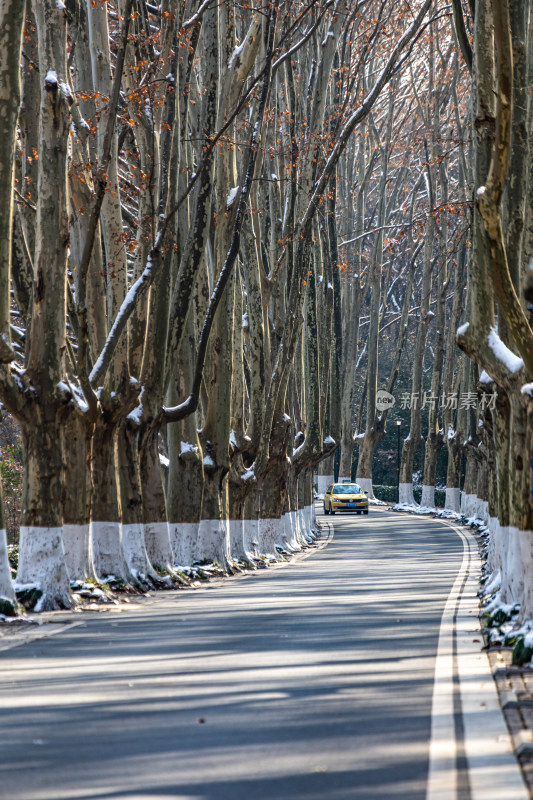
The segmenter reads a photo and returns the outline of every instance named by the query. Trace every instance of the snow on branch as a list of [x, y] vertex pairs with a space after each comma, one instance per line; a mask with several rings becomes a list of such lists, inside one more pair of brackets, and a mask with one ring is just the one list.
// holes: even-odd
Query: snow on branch
[[197, 11], [186, 21], [182, 24], [182, 30], [186, 30], [196, 24], [201, 18], [203, 14], [209, 7], [213, 2], [213, 0], [204, 0]]
[[524, 365], [523, 359], [511, 351], [503, 342], [494, 328], [491, 328], [487, 338], [489, 347], [495, 356], [508, 370], [512, 374], [517, 373]]
[[160, 246], [163, 230], [158, 235], [154, 246], [148, 258], [146, 266], [141, 275], [128, 292], [118, 312], [101, 353], [94, 366], [89, 376], [90, 383], [95, 387], [107, 370], [117, 343], [125, 327], [127, 322], [134, 310], [140, 296], [146, 292], [153, 280], [161, 261]]

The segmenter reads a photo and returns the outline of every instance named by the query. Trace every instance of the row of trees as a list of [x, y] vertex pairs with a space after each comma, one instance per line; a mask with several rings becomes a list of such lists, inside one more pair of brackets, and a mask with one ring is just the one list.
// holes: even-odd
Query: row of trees
[[[21, 425], [24, 453], [24, 508], [16, 589], [43, 609], [70, 605], [70, 579], [92, 575], [138, 585], [167, 585], [180, 578], [173, 566], [207, 558], [230, 570], [237, 559], [301, 545], [309, 528], [312, 468], [336, 448], [341, 425], [342, 316], [336, 207], [342, 157], [355, 132], [369, 122], [390, 82], [396, 82], [416, 56], [417, 39], [427, 23], [431, 0], [419, 4], [329, 0], [246, 7], [234, 2], [166, 0], [158, 6], [135, 1], [1, 2], [0, 7], [0, 122], [5, 145], [0, 156], [0, 398]], [[0, 551], [0, 595], [14, 605], [3, 535]]]
[[[367, 366], [343, 412], [341, 475], [350, 476], [353, 447], [358, 448], [357, 479], [371, 492], [372, 458], [390, 412], [376, 409], [376, 387], [409, 397], [410, 429], [402, 447], [399, 484], [400, 502], [414, 507], [412, 487], [413, 459], [419, 448], [424, 447], [422, 507], [434, 507], [435, 468], [440, 449], [447, 448], [446, 510], [483, 520], [490, 530], [489, 559], [493, 587], [500, 585], [503, 603], [520, 603], [522, 619], [533, 618], [532, 388], [533, 228], [533, 137], [531, 9], [519, 0], [493, 0], [489, 3], [453, 3], [453, 42], [446, 21], [437, 18], [421, 43], [426, 57], [401, 76], [373, 136], [383, 144], [380, 156], [355, 149], [349, 165], [358, 174], [356, 207], [359, 229], [353, 228], [358, 249], [352, 257], [359, 278], [346, 285], [357, 313], [350, 323], [350, 341], [359, 340], [361, 367]], [[415, 149], [404, 162], [397, 149], [404, 137]], [[381, 236], [397, 238], [402, 237], [384, 257]], [[332, 462], [322, 462], [323, 482], [331, 481]], [[389, 329], [393, 317], [394, 342], [378, 338]], [[365, 210], [365, 195], [374, 197], [370, 209]], [[351, 377], [344, 385], [345, 392], [353, 392]], [[346, 360], [346, 370], [353, 369], [354, 358]], [[412, 241], [406, 246], [404, 231], [409, 231]], [[424, 221], [420, 233], [415, 225], [422, 217]], [[423, 415], [427, 433], [422, 437]]]
[[[340, 445], [340, 476], [349, 477], [357, 454], [356, 478], [372, 496], [372, 464], [394, 410], [379, 405], [379, 388], [393, 394], [410, 421], [399, 468], [400, 501], [413, 506], [413, 461], [424, 445], [422, 506], [433, 507], [438, 452], [447, 451], [446, 509], [484, 518], [491, 530], [490, 565], [500, 576], [504, 601], [521, 602], [524, 616], [533, 616], [531, 530], [531, 331], [527, 304], [533, 301], [532, 144], [530, 10], [521, 0], [453, 1], [450, 7], [383, 0], [295, 0], [246, 8], [232, 1], [167, 0], [158, 6], [138, 1], [1, 2], [0, 6], [0, 119], [5, 147], [0, 155], [0, 398], [21, 425], [24, 448], [24, 510], [17, 581], [18, 595], [47, 609], [70, 604], [69, 580], [90, 575], [144, 587], [183, 580], [177, 566], [208, 559], [228, 570], [259, 555], [302, 546], [311, 533], [312, 475], [318, 464], [320, 489], [333, 478], [333, 454]], [[0, 596], [15, 609], [4, 538], [0, 536]]]
[[[445, 441], [449, 452], [448, 506], [458, 512], [459, 480], [459, 442], [466, 438], [458, 431], [465, 412], [460, 401], [464, 386], [461, 380], [462, 365], [454, 337], [464, 302], [465, 272], [470, 212], [467, 160], [469, 141], [468, 80], [448, 17], [434, 19], [418, 44], [422, 57], [390, 87], [388, 99], [383, 98], [380, 115], [373, 115], [365, 136], [361, 136], [346, 161], [351, 192], [344, 204], [354, 210], [348, 227], [341, 219], [343, 246], [351, 266], [343, 283], [345, 308], [352, 311], [343, 314], [344, 366], [340, 475], [348, 478], [352, 471], [352, 453], [357, 447], [357, 481], [372, 495], [372, 471], [375, 452], [385, 435], [387, 419], [402, 407], [402, 417], [409, 416], [409, 435], [404, 439], [401, 459], [400, 502], [413, 504], [412, 474], [415, 456], [422, 443], [422, 417], [427, 414], [422, 505], [433, 507], [437, 456]], [[379, 404], [378, 387], [395, 396], [396, 404], [383, 409]], [[319, 489], [330, 480], [331, 463], [323, 462]]]
[[473, 84], [472, 105], [473, 127], [472, 162], [475, 193], [471, 256], [469, 264], [469, 295], [465, 321], [458, 332], [458, 344], [470, 358], [471, 381], [480, 394], [496, 393], [495, 408], [487, 407], [474, 429], [474, 420], [470, 420], [466, 493], [491, 526], [490, 566], [501, 583], [503, 600], [521, 603], [523, 618], [533, 618], [533, 524], [532, 477], [533, 430], [532, 421], [533, 338], [531, 326], [533, 235], [533, 108], [530, 89], [533, 72], [533, 50], [531, 40], [531, 10], [526, 3], [494, 1], [491, 5], [476, 7], [472, 68]]

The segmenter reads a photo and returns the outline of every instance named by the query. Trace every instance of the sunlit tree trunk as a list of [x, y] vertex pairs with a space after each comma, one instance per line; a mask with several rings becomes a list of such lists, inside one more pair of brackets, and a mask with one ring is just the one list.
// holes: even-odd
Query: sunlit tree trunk
[[74, 413], [66, 421], [61, 433], [64, 459], [65, 482], [63, 492], [63, 539], [67, 569], [71, 580], [80, 580], [95, 576], [90, 537], [90, 523], [91, 479], [90, 462], [92, 426], [82, 414]]
[[[0, 4], [0, 135], [2, 143], [0, 150], [0, 206], [2, 210], [0, 214], [0, 387], [3, 386], [4, 375], [9, 369], [8, 365], [15, 356], [11, 348], [10, 319], [10, 304], [13, 215], [13, 186], [17, 121], [21, 95], [21, 88], [19, 71], [25, 3], [14, 1]], [[15, 594], [12, 584], [8, 556], [3, 504], [3, 499], [0, 487], [0, 613], [12, 614], [16, 612]]]
[[34, 264], [33, 301], [27, 373], [35, 390], [27, 400], [28, 412], [21, 421], [25, 454], [24, 513], [20, 536], [20, 549], [17, 582], [21, 585], [35, 585], [40, 593], [37, 607], [41, 610], [70, 606], [70, 592], [62, 539], [62, 462], [60, 428], [67, 404], [62, 384], [66, 326], [66, 272], [69, 222], [68, 215], [67, 165], [70, 126], [68, 78], [66, 60], [66, 14], [51, 0], [35, 5], [39, 49], [41, 89], [39, 140], [38, 196]]

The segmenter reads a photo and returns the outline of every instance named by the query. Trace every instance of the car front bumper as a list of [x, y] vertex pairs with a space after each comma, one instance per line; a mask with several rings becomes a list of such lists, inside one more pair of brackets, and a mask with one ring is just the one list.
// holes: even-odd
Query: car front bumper
[[344, 510], [351, 511], [364, 510], [368, 510], [368, 502], [360, 501], [354, 501], [347, 503], [335, 501], [331, 501], [331, 505], [334, 510]]

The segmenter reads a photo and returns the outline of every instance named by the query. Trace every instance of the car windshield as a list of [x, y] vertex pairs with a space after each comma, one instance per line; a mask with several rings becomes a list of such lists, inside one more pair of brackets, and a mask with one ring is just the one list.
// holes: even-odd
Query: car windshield
[[356, 484], [343, 484], [339, 485], [334, 485], [332, 494], [359, 494], [363, 492], [360, 486]]

